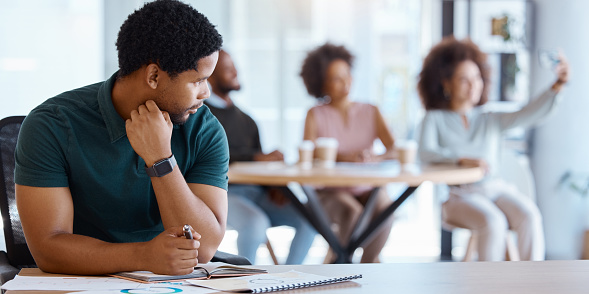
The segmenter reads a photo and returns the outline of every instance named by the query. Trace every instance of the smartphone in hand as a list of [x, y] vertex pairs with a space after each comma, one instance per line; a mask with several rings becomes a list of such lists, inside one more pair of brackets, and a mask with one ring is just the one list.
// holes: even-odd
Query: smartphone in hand
[[539, 63], [541, 68], [550, 69], [554, 69], [560, 62], [560, 56], [558, 50], [550, 49], [540, 49], [538, 52], [538, 57]]

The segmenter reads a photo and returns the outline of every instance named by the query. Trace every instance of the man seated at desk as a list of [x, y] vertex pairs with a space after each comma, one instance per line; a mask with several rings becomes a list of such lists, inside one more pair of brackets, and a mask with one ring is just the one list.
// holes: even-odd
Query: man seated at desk
[[[295, 228], [296, 232], [290, 248], [286, 264], [298, 264], [302, 263], [312, 243], [316, 233], [309, 223], [297, 212], [293, 205], [288, 204], [278, 189], [253, 185], [242, 185], [230, 184], [228, 191], [229, 207], [228, 226], [238, 231], [238, 253], [255, 263], [256, 251], [260, 244], [267, 241], [266, 230], [272, 226], [286, 225]], [[222, 124], [225, 129], [227, 136], [231, 161], [283, 161], [283, 154], [277, 150], [267, 154], [262, 152], [259, 134], [257, 126], [254, 120], [234, 105], [229, 95], [230, 92], [239, 90], [241, 86], [237, 78], [237, 71], [229, 54], [221, 49], [217, 66], [209, 80], [212, 90], [211, 96], [205, 103]]]
[[[38, 266], [46, 272], [93, 275], [123, 271], [148, 270], [156, 273], [177, 275], [190, 273], [197, 264], [207, 262], [212, 258], [224, 235], [227, 209], [226, 191], [228, 163], [227, 142], [222, 127], [206, 107], [200, 108], [210, 94], [206, 81], [214, 69], [223, 40], [207, 18], [188, 5], [174, 0], [158, 0], [147, 4], [130, 15], [121, 27], [116, 44], [118, 52], [120, 70], [105, 81], [63, 93], [42, 103], [29, 114], [22, 125], [16, 150], [16, 200], [28, 246]], [[183, 238], [183, 224], [192, 225], [194, 239]]]

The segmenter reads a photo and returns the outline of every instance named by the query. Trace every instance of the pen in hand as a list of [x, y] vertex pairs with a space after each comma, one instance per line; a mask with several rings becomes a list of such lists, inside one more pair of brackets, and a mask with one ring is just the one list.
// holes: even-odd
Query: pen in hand
[[191, 230], [191, 226], [187, 224], [185, 225], [184, 225], [183, 229], [184, 235], [186, 239], [193, 239], [192, 233]]

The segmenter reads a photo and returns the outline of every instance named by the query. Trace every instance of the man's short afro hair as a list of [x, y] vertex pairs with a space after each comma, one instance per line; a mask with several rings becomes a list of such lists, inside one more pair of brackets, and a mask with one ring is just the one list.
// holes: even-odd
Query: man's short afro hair
[[172, 77], [187, 70], [197, 70], [197, 63], [201, 58], [206, 57], [219, 50], [222, 46], [222, 37], [206, 17], [190, 6], [177, 0], [157, 0], [146, 4], [140, 9], [130, 14], [121, 27], [116, 44], [118, 52], [119, 65], [120, 69], [119, 76], [123, 77], [128, 75], [145, 65], [155, 63]]

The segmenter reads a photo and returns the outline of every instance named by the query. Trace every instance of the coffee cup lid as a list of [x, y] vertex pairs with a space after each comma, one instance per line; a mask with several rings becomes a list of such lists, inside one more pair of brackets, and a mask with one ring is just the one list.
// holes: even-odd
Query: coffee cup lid
[[303, 140], [299, 146], [300, 149], [305, 150], [312, 150], [314, 149], [314, 145], [313, 141], [308, 140]]
[[336, 138], [328, 137], [318, 137], [315, 143], [319, 147], [328, 147], [337, 148], [339, 144]]
[[396, 144], [397, 148], [410, 149], [416, 149], [418, 146], [417, 142], [414, 140], [400, 140], [394, 143]]

